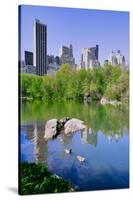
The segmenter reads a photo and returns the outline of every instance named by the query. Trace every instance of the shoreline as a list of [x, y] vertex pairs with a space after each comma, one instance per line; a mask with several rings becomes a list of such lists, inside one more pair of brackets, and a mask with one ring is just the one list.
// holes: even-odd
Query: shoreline
[[70, 99], [72, 100], [64, 99], [59, 99], [61, 98], [53, 99], [46, 99], [45, 101], [43, 97], [43, 99], [41, 98], [23, 97], [22, 96], [17, 98], [21, 99], [19, 100], [22, 101], [20, 100], [27, 102], [33, 102], [38, 101], [42, 102], [40, 101], [45, 102], [75, 102], [87, 104], [89, 105], [90, 104], [97, 103], [104, 106], [105, 105], [110, 105], [117, 106], [127, 104], [125, 105], [129, 104], [129, 99], [127, 99], [119, 101], [115, 99], [114, 100], [110, 100], [106, 99], [104, 102], [100, 102], [102, 101], [102, 97], [100, 100], [93, 100], [89, 102], [87, 102], [82, 99]]

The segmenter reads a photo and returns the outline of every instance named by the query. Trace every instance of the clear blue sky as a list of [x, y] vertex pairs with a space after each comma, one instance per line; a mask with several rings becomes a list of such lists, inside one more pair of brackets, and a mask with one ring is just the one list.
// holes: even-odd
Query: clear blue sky
[[21, 13], [21, 45], [22, 59], [24, 59], [24, 51], [26, 50], [33, 51], [33, 24], [35, 18], [39, 19], [42, 23], [47, 24], [47, 34], [48, 54], [52, 54], [57, 55], [59, 54], [59, 48], [63, 45], [68, 45], [71, 43], [73, 46], [74, 51], [73, 53], [77, 63], [79, 62], [81, 55], [81, 49], [84, 47], [88, 47], [95, 46], [97, 43], [99, 46], [99, 59], [101, 63], [106, 59], [107, 59], [109, 54], [110, 50], [116, 51], [120, 49], [122, 53], [126, 58], [127, 63], [129, 59], [129, 12], [115, 11], [92, 10], [86, 9], [60, 8], [53, 7], [35, 6], [31, 6], [23, 5]]

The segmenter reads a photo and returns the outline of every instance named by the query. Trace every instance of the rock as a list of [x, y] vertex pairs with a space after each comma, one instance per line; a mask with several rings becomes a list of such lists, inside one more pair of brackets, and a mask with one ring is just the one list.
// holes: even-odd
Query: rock
[[104, 105], [109, 103], [107, 99], [105, 98], [107, 97], [102, 97], [100, 101], [101, 104]]
[[85, 158], [81, 156], [77, 156], [77, 158], [80, 162], [84, 162], [85, 160]]
[[82, 121], [78, 119], [73, 118], [71, 119], [68, 117], [66, 117], [59, 120], [55, 119], [52, 119], [46, 122], [45, 129], [44, 139], [47, 140], [54, 138], [58, 133], [62, 133], [62, 132], [66, 134], [66, 135], [73, 132], [81, 130], [84, 130], [86, 127], [83, 121]]
[[67, 134], [77, 131], [85, 129], [86, 127], [84, 124], [84, 122], [78, 119], [73, 118], [69, 120], [65, 123], [64, 128], [64, 133]]
[[93, 100], [92, 99], [89, 93], [85, 93], [84, 96], [84, 103], [89, 103]]
[[57, 134], [57, 119], [52, 119], [48, 121], [47, 121], [45, 126], [45, 130], [44, 139], [47, 140], [54, 138]]
[[102, 100], [101, 98], [100, 102], [102, 105], [108, 104], [115, 105], [119, 105], [123, 104], [119, 101], [115, 100], [107, 100], [106, 97], [102, 97]]
[[72, 153], [72, 149], [65, 149], [65, 153], [70, 154]]
[[121, 105], [122, 103], [116, 100], [111, 100], [113, 101], [109, 101], [110, 104], [115, 105]]

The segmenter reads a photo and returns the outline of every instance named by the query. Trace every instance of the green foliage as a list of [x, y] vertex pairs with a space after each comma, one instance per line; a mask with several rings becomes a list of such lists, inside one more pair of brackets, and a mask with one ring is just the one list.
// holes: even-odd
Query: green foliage
[[67, 192], [71, 190], [71, 184], [67, 182], [61, 178], [54, 176], [48, 171], [47, 167], [43, 164], [34, 164], [22, 163], [20, 166], [20, 194], [22, 195], [33, 194], [50, 193], [63, 192]]
[[105, 95], [108, 99], [115, 100], [115, 99], [120, 101], [124, 99], [129, 99], [129, 75], [127, 71], [122, 71], [118, 65], [117, 67], [113, 67], [111, 73], [107, 86], [106, 85]]
[[98, 86], [97, 84], [92, 81], [91, 80], [90, 89], [90, 94], [92, 98], [92, 99], [97, 100], [99, 95]]
[[91, 70], [87, 70], [83, 69], [79, 70], [74, 70], [67, 64], [63, 64], [57, 72], [53, 75], [37, 76], [25, 74], [21, 74], [21, 93], [23, 97], [29, 97], [35, 99], [39, 99], [37, 98], [48, 100], [83, 100], [86, 93], [91, 96], [93, 100], [99, 100], [103, 95], [109, 99], [114, 100], [119, 100], [128, 99], [129, 95], [129, 75], [127, 71], [121, 70], [120, 66], [111, 66], [111, 65], [104, 67], [98, 67]]

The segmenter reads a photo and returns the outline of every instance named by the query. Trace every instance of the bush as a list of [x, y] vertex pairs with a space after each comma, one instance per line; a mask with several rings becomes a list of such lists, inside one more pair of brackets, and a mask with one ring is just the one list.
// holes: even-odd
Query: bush
[[53, 75], [37, 76], [25, 74], [21, 74], [21, 95], [24, 97], [29, 97], [34, 99], [38, 98], [42, 98], [46, 100], [71, 100], [69, 99], [78, 100], [83, 100], [86, 93], [90, 95], [93, 100], [99, 100], [103, 95], [109, 99], [114, 99], [121, 100], [128, 97], [129, 93], [129, 75], [127, 71], [122, 71], [120, 66], [114, 66], [98, 67], [91, 70], [90, 69], [86, 70], [83, 69], [79, 70], [74, 70], [67, 64], [63, 64], [57, 72]]
[[44, 164], [33, 164], [35, 163], [30, 164], [26, 163], [22, 163], [21, 165], [20, 163], [20, 184], [19, 193], [22, 195], [34, 194], [49, 193], [66, 192], [71, 191], [72, 187], [72, 185], [66, 181], [61, 178], [55, 176], [50, 173], [47, 168]]

